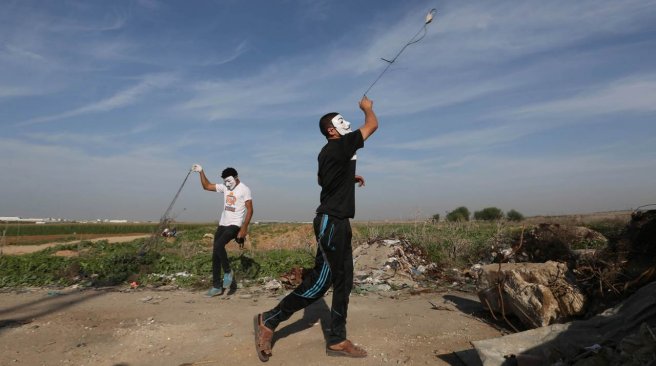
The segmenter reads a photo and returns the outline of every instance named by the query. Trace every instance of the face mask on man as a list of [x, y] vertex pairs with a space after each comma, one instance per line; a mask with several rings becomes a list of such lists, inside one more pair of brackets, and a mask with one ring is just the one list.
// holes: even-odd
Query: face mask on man
[[352, 132], [351, 128], [350, 127], [351, 123], [347, 121], [339, 114], [334, 117], [331, 121], [333, 125], [340, 135], [344, 136], [345, 135]]
[[224, 179], [224, 184], [229, 190], [233, 190], [236, 186], [236, 181], [234, 177], [230, 176], [229, 176], [225, 178]]

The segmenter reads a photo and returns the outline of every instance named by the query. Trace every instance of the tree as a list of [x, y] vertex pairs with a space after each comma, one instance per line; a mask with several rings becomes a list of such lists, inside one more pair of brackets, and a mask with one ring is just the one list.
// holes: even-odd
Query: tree
[[503, 211], [496, 207], [487, 207], [480, 211], [476, 211], [474, 214], [474, 219], [479, 220], [488, 221], [501, 220], [504, 216]]
[[438, 223], [440, 219], [440, 214], [434, 214], [431, 218], [431, 222], [434, 224]]
[[461, 206], [452, 211], [447, 214], [446, 219], [448, 221], [454, 222], [465, 221], [469, 221], [470, 213], [470, 212], [465, 206]]
[[524, 218], [524, 216], [519, 212], [513, 209], [512, 209], [506, 213], [506, 218], [510, 221], [522, 221]]

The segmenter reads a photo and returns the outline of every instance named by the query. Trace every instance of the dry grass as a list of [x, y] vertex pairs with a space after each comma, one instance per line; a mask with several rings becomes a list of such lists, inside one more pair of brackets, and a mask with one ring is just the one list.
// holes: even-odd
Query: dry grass
[[605, 221], [610, 222], [618, 222], [627, 223], [630, 219], [632, 211], [610, 211], [608, 212], [602, 212], [583, 214], [562, 215], [546, 216], [535, 216], [526, 218], [523, 222], [529, 224], [534, 224], [545, 223], [566, 225], [575, 226], [585, 226], [591, 224]]

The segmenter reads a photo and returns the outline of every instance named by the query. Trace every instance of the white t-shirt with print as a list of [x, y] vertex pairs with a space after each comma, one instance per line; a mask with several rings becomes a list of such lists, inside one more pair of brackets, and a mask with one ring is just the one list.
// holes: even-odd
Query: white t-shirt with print
[[243, 222], [246, 212], [246, 208], [245, 201], [252, 200], [251, 191], [244, 183], [240, 182], [233, 190], [229, 190], [224, 184], [216, 184], [216, 192], [223, 194], [224, 208], [221, 217], [219, 225], [224, 226], [228, 226], [232, 225], [241, 226]]

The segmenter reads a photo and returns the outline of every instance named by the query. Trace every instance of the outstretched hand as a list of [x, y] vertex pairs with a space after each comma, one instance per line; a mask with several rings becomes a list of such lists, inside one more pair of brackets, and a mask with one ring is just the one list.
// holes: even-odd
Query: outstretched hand
[[359, 106], [362, 111], [371, 111], [373, 108], [373, 101], [368, 98], [367, 96], [363, 96], [359, 103]]
[[359, 184], [358, 185], [358, 187], [362, 187], [365, 186], [365, 181], [364, 177], [357, 175], [355, 175], [355, 183]]
[[201, 165], [199, 164], [193, 164], [191, 170], [195, 172], [201, 172], [203, 169]]

